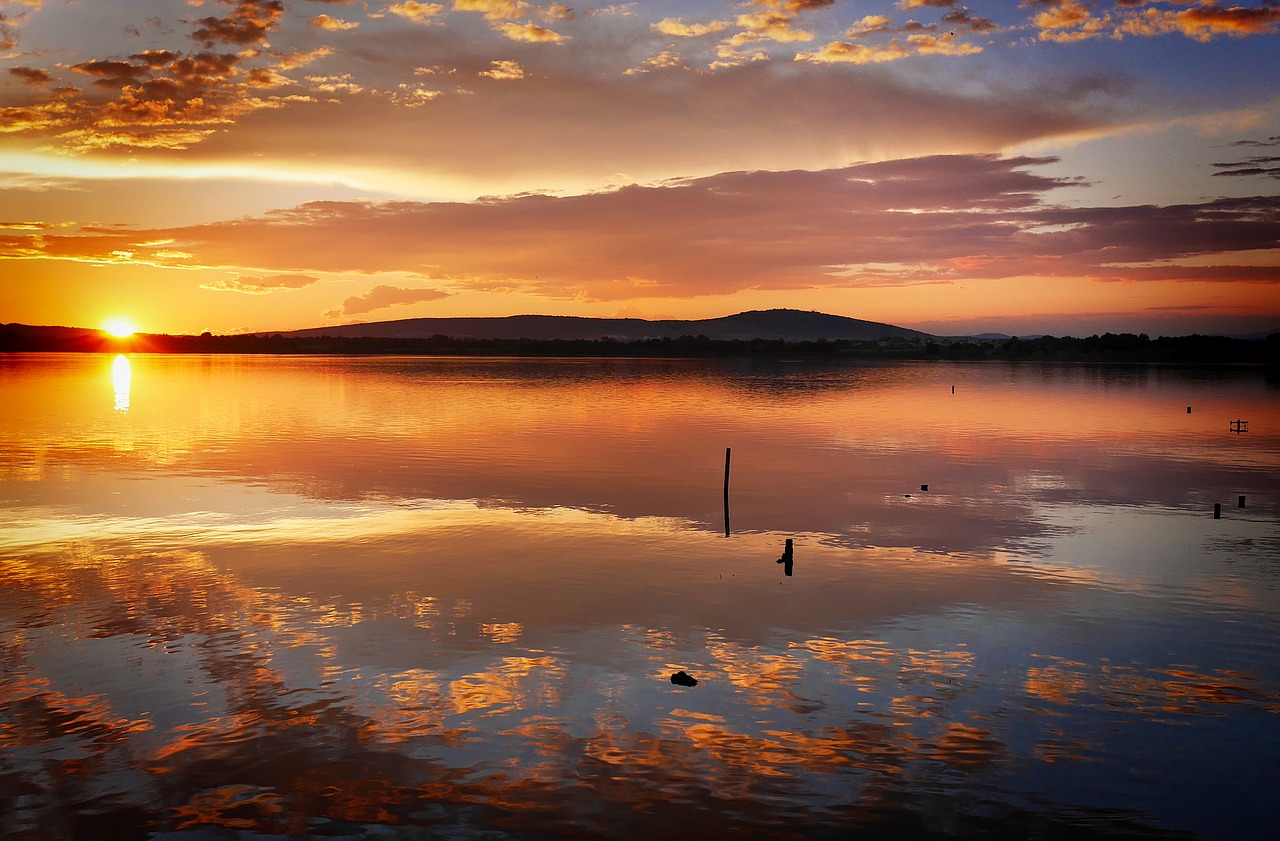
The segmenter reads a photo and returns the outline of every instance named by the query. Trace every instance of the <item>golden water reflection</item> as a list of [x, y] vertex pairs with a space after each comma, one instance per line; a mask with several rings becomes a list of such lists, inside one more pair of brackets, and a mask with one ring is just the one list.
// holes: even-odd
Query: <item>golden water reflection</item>
[[112, 364], [112, 381], [115, 395], [114, 410], [120, 413], [127, 413], [130, 405], [131, 375], [131, 366], [127, 357], [122, 354], [116, 356]]
[[[973, 378], [966, 368], [811, 373], [810, 379], [617, 366], [415, 365], [393, 362], [133, 358], [140, 395], [125, 415], [101, 401], [102, 365], [4, 363], [0, 434], [11, 457], [0, 474], [0, 799], [0, 835], [17, 838], [120, 837], [211, 828], [278, 835], [372, 837], [394, 827], [493, 837], [667, 837], [673, 826], [708, 837], [791, 838], [849, 834], [964, 837], [998, 824], [1012, 835], [1160, 837], [1161, 827], [1243, 839], [1268, 820], [1269, 783], [1239, 770], [1267, 767], [1280, 720], [1276, 516], [1273, 433], [1222, 444], [1198, 415], [1164, 422], [1161, 377], [1093, 379], [1079, 372]], [[1261, 419], [1275, 415], [1267, 390], [1248, 378], [1204, 385], [1196, 406], [1241, 406]], [[734, 535], [720, 536], [720, 452], [734, 440]], [[1239, 487], [1250, 502], [1218, 522], [1196, 508]], [[965, 401], [938, 407], [938, 378], [958, 376]], [[786, 539], [795, 541], [795, 576], [774, 563]], [[1102, 411], [1059, 418], [1052, 408], [1093, 402]], [[696, 688], [669, 683], [678, 669], [697, 677]], [[1113, 418], [1155, 426], [1147, 436]], [[1001, 399], [1009, 423], [991, 426]]]
[[[89, 375], [72, 361], [7, 363], [0, 443], [10, 456], [2, 470], [25, 470], [33, 479], [59, 483], [66, 471], [200, 474], [334, 503], [377, 499], [478, 501], [531, 509], [572, 508], [635, 517], [672, 517], [722, 531], [721, 478], [725, 446], [734, 448], [731, 503], [734, 530], [821, 533], [852, 546], [889, 546], [947, 552], [976, 551], [1044, 538], [1048, 528], [1037, 515], [1040, 505], [1078, 503], [1211, 509], [1213, 488], [1250, 493], [1250, 512], [1277, 511], [1276, 463], [1280, 461], [1280, 410], [1264, 378], [1242, 375], [1236, 379], [1157, 369], [1098, 369], [1045, 366], [908, 366], [855, 369], [789, 368], [777, 371], [677, 362], [572, 362], [535, 364], [517, 360], [177, 358], [141, 354], [130, 357], [132, 386], [148, 395], [144, 408], [131, 399], [127, 424], [106, 423], [64, 386]], [[1224, 418], [1252, 417], [1249, 436], [1230, 436]]]

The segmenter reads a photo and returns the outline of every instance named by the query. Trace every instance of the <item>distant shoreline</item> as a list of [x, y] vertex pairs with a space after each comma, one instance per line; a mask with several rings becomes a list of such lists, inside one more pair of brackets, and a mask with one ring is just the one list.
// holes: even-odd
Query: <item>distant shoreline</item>
[[1280, 332], [1260, 340], [1197, 335], [1151, 339], [1145, 335], [1107, 333], [1083, 338], [1046, 336], [1033, 339], [933, 339], [889, 337], [876, 341], [847, 339], [790, 341], [779, 339], [713, 339], [702, 335], [630, 340], [602, 339], [473, 339], [439, 335], [428, 338], [393, 338], [324, 336], [292, 336], [279, 334], [199, 335], [138, 334], [120, 339], [99, 331], [70, 328], [19, 328], [19, 324], [0, 328], [0, 353], [56, 352], [63, 353], [143, 352], [177, 354], [372, 355], [404, 355], [468, 357], [690, 358], [783, 358], [873, 360], [999, 361], [1280, 364]]

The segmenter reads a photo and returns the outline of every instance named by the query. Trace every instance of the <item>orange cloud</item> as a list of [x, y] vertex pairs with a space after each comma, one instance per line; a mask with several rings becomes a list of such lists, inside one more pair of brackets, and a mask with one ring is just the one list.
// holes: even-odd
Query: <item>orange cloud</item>
[[51, 80], [51, 76], [46, 70], [28, 67], [19, 66], [8, 69], [9, 74], [31, 85], [40, 86], [48, 84]]
[[491, 69], [487, 71], [481, 71], [476, 75], [502, 80], [512, 80], [525, 78], [527, 74], [522, 66], [514, 60], [496, 60], [491, 62]]
[[[298, 95], [263, 98], [256, 93], [263, 89], [295, 84], [278, 71], [298, 67], [332, 54], [332, 48], [322, 47], [306, 52], [275, 54], [254, 50], [235, 52], [200, 51], [188, 54], [154, 48], [119, 59], [93, 59], [70, 65], [71, 72], [92, 78], [91, 89], [56, 88], [44, 100], [18, 109], [0, 109], [8, 119], [4, 129], [11, 134], [55, 133], [51, 146], [78, 153], [116, 149], [184, 149], [205, 139], [211, 132], [204, 126], [229, 124], [250, 111], [278, 108], [306, 99]], [[227, 26], [249, 26], [255, 22], [267, 28], [276, 13], [274, 3], [239, 3]], [[48, 72], [23, 67], [15, 74], [34, 81], [48, 77]], [[276, 64], [250, 66], [269, 54]], [[207, 42], [221, 38], [197, 32], [197, 39]], [[112, 98], [104, 100], [98, 90], [112, 92]]]
[[201, 25], [191, 34], [194, 40], [209, 45], [218, 42], [245, 46], [264, 43], [269, 32], [277, 28], [279, 19], [283, 16], [284, 8], [282, 0], [239, 0], [233, 13], [225, 18], [207, 17], [196, 21]]
[[324, 314], [329, 318], [338, 318], [361, 314], [400, 305], [428, 302], [448, 297], [448, 293], [437, 290], [394, 287], [386, 285], [379, 285], [363, 295], [349, 297], [342, 305]]
[[670, 50], [666, 50], [645, 60], [640, 67], [630, 68], [625, 72], [630, 75], [657, 70], [688, 67], [680, 54]]
[[329, 47], [321, 47], [308, 51], [300, 51], [284, 54], [272, 54], [276, 61], [276, 68], [282, 70], [290, 70], [305, 66], [333, 54], [333, 49]]
[[870, 34], [888, 31], [892, 23], [891, 19], [882, 15], [869, 15], [864, 17], [850, 27], [845, 34], [850, 38], [855, 38]]
[[489, 21], [510, 20], [526, 16], [531, 12], [531, 6], [521, 0], [454, 0], [453, 9], [459, 11], [470, 11], [482, 13]]
[[764, 11], [739, 15], [736, 20], [738, 25], [744, 27], [747, 31], [734, 36], [728, 42], [737, 46], [757, 38], [763, 38], [783, 43], [811, 40], [814, 36], [813, 32], [795, 28], [793, 24], [795, 20], [794, 16], [774, 11]]
[[17, 47], [19, 39], [19, 29], [28, 22], [32, 13], [40, 10], [42, 6], [42, 0], [15, 0], [19, 5], [27, 7], [27, 10], [18, 10], [16, 14], [11, 16], [4, 11], [0, 11], [0, 50], [11, 50]]
[[835, 63], [868, 64], [895, 61], [915, 55], [936, 55], [959, 56], [970, 55], [982, 52], [983, 48], [976, 45], [958, 41], [953, 33], [938, 35], [920, 33], [908, 35], [905, 46], [899, 39], [892, 39], [888, 43], [875, 45], [854, 44], [846, 42], [832, 42], [813, 52], [801, 52], [795, 56], [796, 61], [820, 63]]
[[762, 39], [783, 43], [809, 41], [815, 37], [813, 32], [797, 28], [795, 24], [803, 12], [832, 6], [835, 0], [755, 0], [745, 5], [757, 9], [737, 15], [736, 24], [745, 29], [726, 40], [726, 44], [732, 47], [739, 47]]
[[309, 24], [328, 31], [343, 31], [358, 28], [360, 24], [357, 22], [352, 22], [334, 18], [326, 14], [321, 14], [311, 19]]
[[1171, 33], [1179, 33], [1199, 41], [1208, 42], [1218, 35], [1226, 35], [1238, 37], [1275, 33], [1280, 22], [1280, 7], [1249, 8], [1239, 7], [1224, 8], [1207, 3], [1195, 8], [1179, 11], [1148, 8], [1135, 15], [1124, 18], [1116, 29], [1115, 36], [1153, 36]]
[[1042, 40], [1063, 43], [1084, 40], [1101, 36], [1112, 23], [1110, 15], [1099, 18], [1094, 16], [1090, 5], [1076, 0], [1061, 0], [1034, 16], [1032, 20], [1033, 25], [1040, 30], [1038, 37]]
[[1180, 12], [1176, 16], [1178, 29], [1185, 35], [1206, 41], [1216, 34], [1225, 34], [1237, 36], [1275, 33], [1280, 22], [1280, 7], [1269, 5], [1259, 8], [1234, 7], [1223, 8], [1206, 1], [1201, 6]]
[[2, 13], [0, 13], [0, 50], [12, 50], [18, 45], [17, 34], [17, 29], [11, 25]]
[[500, 32], [506, 37], [514, 41], [552, 43], [560, 43], [564, 41], [566, 36], [542, 26], [531, 23], [519, 23], [507, 22], [495, 26], [496, 30]]
[[722, 31], [730, 25], [727, 21], [714, 21], [704, 24], [699, 23], [687, 24], [678, 18], [666, 18], [650, 25], [654, 30], [666, 35], [689, 38], [698, 37]]
[[872, 46], [842, 42], [835, 42], [825, 45], [814, 52], [803, 52], [796, 55], [795, 60], [822, 63], [845, 63], [858, 64], [879, 63], [898, 60], [910, 56], [912, 52], [904, 46], [895, 38], [887, 44]]
[[118, 87], [148, 75], [152, 69], [150, 62], [136, 65], [123, 61], [105, 61], [93, 60], [72, 65], [70, 69], [81, 74], [96, 77], [94, 84]]
[[[1095, 13], [1093, 4], [1074, 0], [1050, 0], [1038, 4], [1043, 9], [1032, 16], [1031, 24], [1039, 30], [1039, 40], [1066, 43], [1102, 37], [1150, 37], [1175, 33], [1207, 43], [1219, 34], [1239, 37], [1275, 33], [1280, 25], [1280, 9], [1270, 4], [1259, 7], [1222, 7], [1209, 0], [1203, 0], [1192, 9], [1174, 10], [1156, 6], [1153, 0], [1118, 0], [1113, 10], [1100, 14]], [[946, 22], [958, 9], [943, 18]], [[1175, 5], [1185, 5], [1191, 0], [1184, 0]]]
[[967, 43], [957, 42], [954, 34], [947, 34], [938, 36], [922, 34], [908, 36], [908, 42], [915, 50], [917, 54], [926, 55], [942, 55], [955, 56], [970, 55], [982, 52], [982, 47]]
[[418, 23], [429, 24], [434, 23], [436, 18], [445, 10], [441, 4], [433, 3], [423, 3], [416, 0], [403, 0], [405, 1], [388, 6], [387, 10], [391, 13], [407, 20]]

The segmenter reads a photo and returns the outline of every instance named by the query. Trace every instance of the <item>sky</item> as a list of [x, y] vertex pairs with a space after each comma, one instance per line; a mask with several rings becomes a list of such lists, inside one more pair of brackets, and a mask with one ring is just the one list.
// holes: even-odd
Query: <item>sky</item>
[[1280, 3], [1195, 0], [940, 0], [552, 3], [511, 0], [129, 0], [0, 0], [0, 322], [94, 327], [120, 318], [150, 333], [274, 331], [400, 318], [535, 314], [703, 319], [776, 307], [821, 311], [943, 334], [1242, 333], [1280, 330]]

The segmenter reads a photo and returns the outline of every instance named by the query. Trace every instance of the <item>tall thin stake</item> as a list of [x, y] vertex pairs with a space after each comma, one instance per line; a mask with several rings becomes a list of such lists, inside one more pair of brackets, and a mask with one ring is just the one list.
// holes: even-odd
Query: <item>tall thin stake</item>
[[730, 537], [729, 510], [729, 487], [731, 448], [726, 448], [723, 497], [724, 503], [725, 536]]

